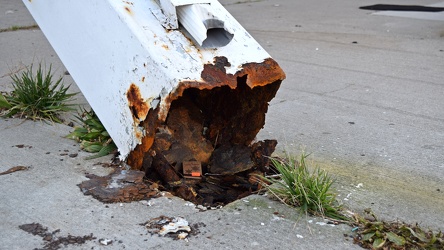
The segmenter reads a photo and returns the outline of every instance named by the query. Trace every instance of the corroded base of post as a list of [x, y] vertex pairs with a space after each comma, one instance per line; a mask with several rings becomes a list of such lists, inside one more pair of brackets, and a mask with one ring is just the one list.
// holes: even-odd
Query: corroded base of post
[[[148, 178], [161, 180], [163, 184], [180, 193], [185, 193], [188, 199], [193, 198], [197, 200], [205, 195], [199, 192], [202, 186], [200, 183], [211, 176], [213, 182], [239, 183], [245, 180], [243, 191], [257, 189], [257, 183], [248, 183], [249, 176], [253, 172], [260, 174], [269, 170], [267, 157], [271, 155], [276, 145], [276, 141], [270, 141], [253, 143], [256, 136], [265, 123], [265, 115], [268, 109], [268, 104], [275, 95], [285, 75], [275, 61], [270, 59], [260, 64], [248, 64], [234, 75], [226, 74], [224, 66], [230, 66], [226, 58], [215, 58], [214, 64], [206, 65], [201, 75], [205, 82], [184, 82], [172, 93], [167, 101], [168, 111], [164, 121], [158, 110], [151, 110], [143, 124], [146, 134], [143, 139], [143, 143], [130, 153], [127, 163], [134, 169], [144, 170]], [[204, 178], [200, 182], [193, 181], [194, 187], [183, 178], [183, 162], [196, 161], [202, 165]], [[222, 177], [232, 176], [232, 179], [219, 179]], [[188, 187], [185, 192], [183, 185]], [[237, 192], [234, 196], [240, 196]]]

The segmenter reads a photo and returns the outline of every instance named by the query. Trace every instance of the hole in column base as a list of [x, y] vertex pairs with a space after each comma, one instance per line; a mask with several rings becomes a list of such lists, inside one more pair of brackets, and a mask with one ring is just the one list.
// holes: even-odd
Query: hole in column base
[[[271, 171], [268, 157], [272, 154], [277, 144], [276, 140], [269, 140], [254, 142], [255, 137], [264, 124], [269, 101], [274, 97], [282, 81], [277, 81], [264, 86], [251, 88], [246, 84], [247, 76], [239, 77], [236, 89], [225, 86], [201, 90], [192, 87], [184, 90], [182, 96], [172, 102], [166, 121], [158, 126], [155, 132], [153, 145], [144, 156], [142, 170], [144, 170], [148, 179], [156, 182], [175, 195], [197, 204], [212, 206], [223, 205], [258, 191], [261, 187], [257, 176]], [[183, 163], [192, 161], [201, 165], [201, 176], [191, 176], [183, 171]]]

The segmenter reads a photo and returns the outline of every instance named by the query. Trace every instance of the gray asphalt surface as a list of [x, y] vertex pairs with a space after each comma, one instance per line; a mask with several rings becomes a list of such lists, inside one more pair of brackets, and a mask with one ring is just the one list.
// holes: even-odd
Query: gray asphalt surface
[[[226, 0], [222, 2], [233, 15], [267, 50], [286, 72], [287, 78], [270, 106], [265, 127], [259, 135], [259, 139], [276, 138], [279, 142], [279, 153], [286, 151], [296, 155], [303, 147], [313, 161], [337, 177], [338, 198], [351, 210], [359, 212], [368, 206], [385, 219], [418, 222], [425, 227], [444, 230], [444, 47], [444, 13], [430, 20], [423, 12], [413, 18], [376, 14], [358, 7], [380, 3], [373, 0], [357, 1], [317, 1], [283, 0], [244, 1]], [[67, 245], [65, 249], [142, 249], [153, 248], [172, 249], [179, 248], [200, 249], [204, 248], [223, 249], [359, 249], [343, 233], [350, 233], [351, 227], [324, 225], [322, 219], [300, 216], [297, 211], [262, 196], [252, 196], [216, 210], [201, 212], [189, 203], [174, 197], [163, 197], [152, 200], [151, 206], [141, 202], [107, 205], [81, 193], [77, 185], [86, 179], [85, 172], [106, 175], [110, 170], [94, 163], [109, 161], [110, 156], [88, 162], [83, 159], [86, 155], [75, 142], [62, 138], [73, 129], [64, 125], [52, 125], [15, 119], [0, 119], [0, 173], [14, 166], [30, 166], [28, 170], [0, 176], [0, 249], [26, 249], [43, 248], [45, 243], [41, 237], [26, 233], [18, 226], [29, 223], [40, 223], [51, 231], [61, 229], [57, 236], [81, 236], [93, 234], [96, 238], [81, 245]], [[0, 33], [0, 91], [11, 91], [9, 74], [37, 62], [52, 63], [57, 75], [67, 71], [39, 29], [6, 31]], [[200, 223], [200, 233], [185, 242], [150, 234], [139, 224], [161, 215], [182, 216], [191, 223]], [[20, 1], [0, 0], [0, 29], [36, 24]], [[399, 1], [390, 4], [441, 4], [441, 1]], [[79, 91], [69, 76], [64, 77], [66, 84], [73, 83], [71, 91]], [[112, 239], [113, 243], [107, 246], [101, 245], [98, 239]], [[86, 100], [79, 94], [77, 103], [88, 105]], [[77, 157], [64, 156], [65, 149], [70, 153], [78, 153]]]

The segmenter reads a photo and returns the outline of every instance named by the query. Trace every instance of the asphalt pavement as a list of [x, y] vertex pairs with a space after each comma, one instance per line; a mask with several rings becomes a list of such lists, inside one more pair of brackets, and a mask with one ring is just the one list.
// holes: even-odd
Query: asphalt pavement
[[[355, 1], [327, 1], [277, 0], [249, 1], [226, 0], [221, 1], [232, 14], [283, 68], [287, 75], [275, 99], [271, 102], [265, 126], [258, 139], [275, 138], [279, 141], [278, 153], [298, 154], [302, 149], [311, 154], [310, 159], [316, 164], [327, 170], [337, 178], [338, 199], [352, 211], [361, 212], [365, 208], [370, 208], [383, 218], [389, 220], [399, 219], [411, 223], [418, 222], [423, 228], [444, 229], [444, 13], [418, 13], [398, 15], [359, 9], [359, 7], [381, 3], [373, 0]], [[151, 248], [228, 249], [359, 249], [346, 234], [351, 234], [351, 228], [343, 225], [326, 224], [322, 218], [308, 217], [265, 196], [253, 195], [218, 209], [203, 212], [190, 203], [168, 195], [145, 202], [104, 204], [82, 193], [77, 185], [86, 179], [85, 172], [104, 176], [111, 170], [95, 163], [110, 161], [110, 156], [87, 161], [83, 158], [89, 154], [80, 150], [78, 144], [63, 137], [72, 130], [70, 126], [12, 119], [0, 119], [0, 173], [16, 166], [25, 166], [29, 169], [0, 176], [0, 249], [26, 249], [43, 248], [53, 241], [25, 232], [20, 225], [38, 223], [58, 237], [79, 236], [73, 241], [79, 244], [68, 244], [62, 249], [147, 249]], [[19, 71], [33, 63], [43, 62], [47, 65], [52, 64], [56, 74], [62, 75], [67, 71], [40, 30], [32, 27], [35, 23], [21, 1], [0, 0], [0, 31], [14, 26], [31, 28], [0, 32], [0, 91], [11, 91], [9, 73]], [[196, 234], [183, 241], [151, 234], [142, 224], [161, 215], [172, 217], [181, 216], [194, 226]], [[414, 4], [442, 6], [443, 2], [428, 0], [423, 1], [399, 0], [389, 4]], [[63, 77], [66, 84], [72, 83], [71, 92], [79, 91], [73, 79], [68, 75]], [[87, 106], [87, 102], [80, 93], [75, 102]], [[109, 245], [104, 245], [105, 240], [113, 240]]]

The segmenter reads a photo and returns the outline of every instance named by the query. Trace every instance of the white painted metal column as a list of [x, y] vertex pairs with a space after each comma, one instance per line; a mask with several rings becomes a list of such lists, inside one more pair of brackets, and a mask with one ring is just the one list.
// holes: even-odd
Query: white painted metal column
[[[23, 0], [25, 4], [79, 87], [117, 145], [123, 159], [141, 142], [145, 132], [141, 124], [151, 109], [160, 108], [159, 115], [160, 119], [164, 119], [169, 107], [167, 96], [184, 81], [192, 81], [205, 83], [201, 76], [205, 64], [212, 64], [215, 57], [227, 57], [230, 64], [225, 67], [227, 74], [237, 74], [246, 63], [261, 63], [271, 57], [224, 8], [217, 0], [135, 0], [131, 1], [113, 0]], [[136, 89], [136, 103], [131, 103], [128, 99], [128, 92], [131, 88]]]

